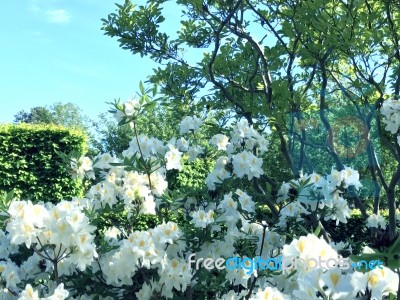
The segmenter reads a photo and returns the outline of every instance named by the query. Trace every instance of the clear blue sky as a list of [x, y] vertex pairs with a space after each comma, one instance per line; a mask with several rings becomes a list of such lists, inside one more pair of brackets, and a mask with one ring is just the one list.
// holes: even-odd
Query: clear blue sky
[[156, 65], [146, 58], [142, 58], [120, 48], [117, 40], [104, 35], [100, 29], [103, 23], [99, 20], [115, 10], [115, 2], [122, 4], [123, 0], [81, 0], [77, 1], [65, 0], [3, 0], [1, 4], [0, 21], [2, 42], [0, 48], [0, 123], [13, 122], [13, 116], [22, 109], [28, 110], [32, 107], [50, 105], [56, 102], [72, 102], [82, 108], [82, 113], [92, 118], [109, 109], [109, 105], [104, 104], [116, 98], [126, 100], [135, 94], [140, 80], [144, 81]]

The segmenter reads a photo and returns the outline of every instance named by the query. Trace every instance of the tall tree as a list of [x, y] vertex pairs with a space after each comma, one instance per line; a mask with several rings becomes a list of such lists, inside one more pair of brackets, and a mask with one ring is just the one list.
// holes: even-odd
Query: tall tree
[[31, 108], [29, 112], [27, 112], [24, 110], [19, 111], [14, 117], [14, 122], [17, 123], [32, 123], [36, 124], [39, 123], [43, 123], [47, 124], [53, 122], [53, 118], [51, 112], [48, 108], [40, 106]]
[[[400, 163], [392, 174], [384, 174], [383, 167], [377, 159], [377, 146], [370, 137], [371, 127], [382, 128], [381, 120], [374, 117], [385, 99], [400, 99], [400, 4], [394, 1], [336, 0], [295, 1], [287, 0], [257, 1], [253, 0], [221, 1], [178, 0], [181, 26], [176, 35], [163, 31], [165, 18], [162, 14], [163, 6], [168, 1], [148, 0], [145, 6], [136, 6], [127, 0], [121, 5], [117, 4], [117, 10], [103, 20], [105, 33], [112, 37], [117, 37], [121, 47], [141, 56], [147, 56], [162, 64], [149, 79], [149, 83], [156, 83], [161, 86], [160, 93], [164, 98], [164, 103], [180, 114], [189, 114], [209, 109], [226, 113], [232, 113], [259, 128], [269, 127], [274, 131], [282, 153], [295, 178], [299, 177], [302, 169], [317, 151], [321, 151], [321, 157], [328, 158], [341, 171], [346, 163], [342, 153], [349, 153], [349, 146], [340, 143], [338, 128], [353, 127], [359, 131], [359, 139], [365, 140], [365, 144], [355, 143], [365, 148], [369, 175], [374, 182], [375, 197], [373, 205], [375, 212], [381, 203], [389, 208], [389, 228], [388, 239], [393, 240], [396, 234], [395, 211], [395, 187], [400, 178]], [[325, 138], [319, 143], [313, 143], [308, 130], [314, 125], [301, 126], [295, 133], [296, 124], [304, 124], [305, 113], [316, 113], [320, 128], [325, 132]], [[380, 131], [380, 138], [385, 148], [399, 161], [400, 150], [396, 135]], [[366, 204], [354, 193], [353, 200], [366, 217]], [[355, 116], [364, 126], [358, 127], [356, 119], [349, 123], [341, 114], [347, 105], [347, 116]], [[339, 114], [332, 114], [332, 108], [338, 108]], [[382, 203], [382, 194], [387, 194], [387, 200]]]
[[24, 110], [17, 113], [14, 117], [14, 122], [18, 123], [49, 124], [61, 125], [67, 127], [75, 128], [87, 131], [89, 124], [87, 118], [81, 114], [81, 109], [76, 104], [70, 103], [64, 103], [58, 102], [48, 106], [39, 106], [31, 108], [28, 112]]

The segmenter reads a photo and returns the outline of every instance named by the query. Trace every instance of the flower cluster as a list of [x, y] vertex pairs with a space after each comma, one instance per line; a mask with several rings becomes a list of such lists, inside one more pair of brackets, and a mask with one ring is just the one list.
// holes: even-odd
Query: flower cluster
[[160, 225], [153, 229], [146, 231], [135, 231], [126, 238], [121, 240], [117, 243], [118, 248], [105, 254], [100, 260], [100, 266], [107, 283], [117, 286], [129, 285], [133, 284], [132, 278], [137, 271], [143, 268], [148, 269], [157, 269], [160, 276], [160, 281], [154, 282], [149, 286], [145, 285], [137, 295], [141, 295], [140, 299], [149, 299], [152, 291], [158, 290], [166, 297], [172, 298], [172, 292], [173, 288], [184, 291], [191, 280], [192, 275], [185, 262], [179, 255], [182, 245], [179, 239], [183, 234], [175, 222], [168, 222]]
[[194, 133], [199, 131], [203, 123], [201, 119], [197, 117], [194, 117], [188, 116], [182, 119], [180, 126], [180, 134], [183, 134], [193, 131]]
[[[310, 214], [318, 209], [320, 210], [324, 209], [324, 220], [336, 220], [336, 225], [340, 222], [345, 223], [350, 216], [350, 209], [347, 201], [343, 198], [343, 194], [346, 189], [353, 188], [357, 191], [362, 185], [359, 179], [359, 173], [355, 170], [349, 167], [345, 167], [342, 171], [332, 169], [330, 174], [324, 177], [316, 173], [303, 175], [297, 180], [293, 180], [288, 183], [282, 184], [278, 193], [278, 202], [288, 202], [281, 211], [279, 226], [285, 226], [288, 218], [295, 218], [298, 222], [301, 218], [301, 214]], [[295, 201], [290, 201], [290, 190], [292, 186], [296, 193]]]
[[385, 129], [393, 134], [397, 133], [400, 126], [400, 101], [396, 100], [387, 100], [383, 102], [381, 109], [381, 113], [384, 117], [383, 121], [386, 125]]
[[368, 217], [367, 222], [367, 227], [372, 228], [379, 228], [385, 230], [387, 225], [387, 223], [385, 219], [382, 216], [374, 214], [372, 214]]
[[140, 102], [136, 99], [132, 99], [127, 101], [122, 104], [122, 109], [119, 109], [115, 112], [114, 117], [117, 121], [118, 123], [122, 121], [123, 121], [124, 118], [128, 117], [132, 117], [140, 111], [141, 105], [140, 107]]
[[[81, 208], [73, 202], [62, 201], [56, 205], [49, 203], [45, 205], [39, 204], [33, 204], [29, 201], [13, 201], [9, 209], [10, 220], [7, 224], [6, 229], [10, 237], [10, 243], [16, 245], [25, 244], [27, 248], [33, 247], [38, 255], [43, 255], [46, 259], [63, 261], [64, 269], [60, 271], [70, 275], [77, 268], [82, 271], [89, 265], [97, 255], [93, 232], [96, 228], [91, 225], [87, 216], [83, 213]], [[54, 245], [48, 250], [44, 249], [43, 245]]]
[[[331, 245], [327, 244], [324, 240], [311, 234], [294, 240], [288, 245], [283, 246], [283, 259], [297, 259], [296, 264], [296, 273], [290, 277], [289, 281], [278, 284], [278, 286], [294, 288], [293, 294], [295, 299], [318, 299], [317, 294], [323, 295], [323, 297], [331, 299], [354, 299], [359, 292], [364, 294], [367, 287], [372, 294], [372, 299], [379, 299], [384, 295], [397, 291], [398, 278], [395, 273], [386, 267], [382, 269], [377, 268], [365, 274], [356, 271], [351, 267], [352, 261], [343, 259]], [[322, 266], [316, 267], [316, 262], [321, 262]], [[285, 272], [291, 273], [294, 269], [289, 269]]]
[[69, 295], [68, 291], [64, 289], [64, 284], [61, 283], [54, 291], [51, 296], [43, 297], [44, 298], [39, 297], [39, 293], [33, 289], [33, 287], [29, 284], [26, 286], [24, 291], [22, 291], [21, 296], [20, 294], [19, 300], [59, 300], [66, 299]]
[[[13, 200], [3, 216], [8, 217], [4, 231], [0, 231], [0, 299], [65, 299], [70, 296], [76, 299], [123, 299], [134, 298], [143, 300], [183, 298], [192, 294], [194, 299], [205, 290], [214, 289], [213, 294], [217, 299], [352, 299], [362, 296], [379, 298], [397, 292], [398, 278], [394, 272], [386, 267], [362, 273], [351, 268], [342, 270], [339, 252], [345, 248], [351, 251], [351, 245], [345, 242], [329, 243], [313, 234], [299, 236], [285, 231], [289, 224], [299, 224], [306, 218], [346, 223], [351, 213], [346, 198], [349, 194], [359, 192], [361, 186], [359, 173], [348, 166], [341, 170], [332, 169], [329, 174], [301, 174], [300, 178], [282, 183], [277, 195], [265, 193], [268, 184], [256, 186], [266, 178], [263, 157], [268, 149], [268, 139], [245, 120], [236, 121], [227, 134], [217, 134], [208, 139], [216, 154], [214, 168], [205, 179], [204, 190], [168, 190], [167, 170], [182, 170], [184, 156], [192, 161], [205, 151], [196, 141], [196, 133], [200, 131], [203, 120], [189, 116], [181, 120], [180, 131], [185, 137], [173, 138], [167, 142], [141, 134], [135, 134], [128, 147], [122, 154], [103, 153], [92, 160], [86, 157], [75, 161], [72, 166], [80, 178], [89, 177], [94, 181], [84, 198], [76, 198], [56, 204]], [[266, 259], [281, 256], [283, 260], [298, 260], [295, 273], [292, 264], [286, 265], [286, 269], [269, 272], [252, 267], [251, 261], [246, 261], [242, 268], [205, 270], [188, 265], [188, 257], [193, 254], [204, 261], [256, 255]], [[140, 109], [140, 102], [133, 100], [124, 103], [114, 114], [119, 121], [132, 120]], [[159, 224], [144, 230], [134, 230], [138, 217], [143, 214], [156, 214]], [[387, 223], [381, 216], [373, 215], [368, 218], [367, 227], [385, 229]], [[315, 267], [310, 262], [334, 260], [336, 268]], [[271, 201], [270, 210], [276, 209], [276, 215], [264, 214], [265, 201]], [[123, 222], [112, 218], [113, 212], [127, 215]], [[29, 253], [19, 261], [15, 260], [22, 248]], [[103, 228], [96, 228], [92, 224], [103, 224]], [[82, 287], [76, 278], [82, 278]], [[267, 217], [260, 222], [260, 216]]]
[[[227, 136], [220, 134], [214, 135], [210, 140], [210, 144], [216, 146], [218, 150], [226, 151], [227, 156], [220, 156], [217, 160], [213, 171], [209, 173], [206, 179], [207, 187], [211, 190], [216, 190], [216, 184], [220, 184], [225, 180], [230, 178], [234, 175], [238, 178], [242, 178], [247, 175], [248, 181], [255, 177], [258, 178], [264, 174], [263, 168], [263, 159], [257, 156], [266, 152], [269, 144], [266, 138], [255, 130], [246, 120], [242, 120], [234, 125], [229, 138]], [[232, 166], [232, 170], [227, 169], [230, 164]], [[253, 153], [256, 148], [258, 153], [257, 155]]]
[[74, 174], [74, 177], [79, 178], [81, 179], [85, 177], [85, 176], [90, 179], [94, 179], [94, 175], [93, 168], [92, 160], [88, 157], [82, 157], [77, 160], [78, 159], [72, 159], [71, 162], [71, 168]]

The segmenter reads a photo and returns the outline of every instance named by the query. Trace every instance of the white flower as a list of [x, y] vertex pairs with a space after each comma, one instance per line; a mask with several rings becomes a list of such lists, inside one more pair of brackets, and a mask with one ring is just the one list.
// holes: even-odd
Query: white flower
[[255, 211], [255, 207], [254, 209], [255, 204], [252, 200], [252, 199], [248, 194], [244, 192], [239, 189], [237, 189], [235, 193], [238, 195], [239, 195], [239, 200], [242, 209], [248, 212], [254, 213]]
[[1, 261], [0, 264], [0, 280], [5, 281], [5, 285], [6, 287], [14, 290], [21, 281], [20, 277], [19, 276], [19, 269], [15, 263], [14, 263], [8, 259], [8, 261], [7, 262]]
[[129, 100], [123, 103], [123, 110], [126, 116], [133, 116], [135, 112], [137, 112], [140, 106], [140, 104], [138, 100], [136, 99], [131, 99], [133, 100]]
[[167, 243], [172, 244], [179, 239], [182, 235], [183, 234], [175, 222], [168, 222], [168, 223], [164, 223], [157, 226], [153, 231], [153, 238], [159, 243], [163, 244]]
[[217, 160], [215, 164], [214, 170], [210, 173], [207, 176], [205, 181], [207, 186], [209, 190], [215, 190], [216, 188], [215, 183], [221, 183], [226, 179], [230, 178], [231, 176], [230, 172], [228, 172], [225, 168], [228, 162], [228, 158], [224, 156], [220, 156]]
[[154, 202], [154, 198], [150, 196], [146, 197], [145, 196], [145, 201], [142, 203], [140, 213], [149, 214], [156, 214], [155, 207], [156, 209], [156, 203]]
[[336, 220], [336, 225], [338, 225], [340, 221], [341, 222], [343, 223], [347, 223], [347, 219], [350, 218], [350, 209], [346, 200], [341, 197], [336, 197], [332, 199], [332, 207], [329, 212], [325, 217], [324, 219], [327, 220]]
[[289, 197], [289, 191], [291, 187], [289, 183], [285, 182], [283, 182], [278, 192], [277, 202], [280, 203], [288, 199]]
[[258, 158], [253, 154], [247, 151], [240, 152], [242, 153], [234, 155], [232, 161], [234, 174], [239, 178], [241, 178], [247, 175], [250, 181], [254, 176], [258, 178], [263, 174], [262, 165], [263, 162], [261, 158]]
[[[307, 236], [303, 236], [298, 239], [293, 240], [290, 245], [284, 245], [282, 253], [283, 261], [286, 259], [300, 258], [304, 260], [303, 262], [298, 261], [296, 267], [297, 271], [300, 273], [306, 273], [316, 267], [311, 259], [318, 261], [323, 259], [326, 260], [330, 258], [337, 259], [338, 255], [336, 251], [328, 244], [321, 238], [319, 238], [312, 234], [308, 234]], [[309, 265], [306, 264], [308, 261]]]
[[118, 237], [121, 233], [121, 231], [117, 228], [114, 226], [111, 227], [105, 230], [104, 235], [104, 239], [109, 243], [114, 243], [118, 241]]
[[246, 290], [243, 291], [239, 293], [235, 292], [237, 291], [230, 290], [228, 293], [223, 295], [220, 299], [221, 300], [241, 300], [247, 295]]
[[88, 157], [82, 157], [77, 160], [72, 158], [71, 162], [71, 166], [72, 170], [76, 173], [75, 177], [80, 178], [82, 179], [85, 175], [88, 178], [95, 179], [94, 175], [92, 162], [90, 158]]
[[282, 300], [286, 299], [284, 297], [278, 289], [273, 287], [267, 287], [264, 289], [259, 289], [256, 294], [252, 297], [249, 299], [254, 300]]
[[396, 100], [387, 100], [382, 103], [381, 112], [384, 117], [383, 121], [386, 125], [385, 129], [393, 134], [394, 134], [398, 131], [400, 124], [400, 101]]
[[182, 169], [181, 160], [182, 154], [179, 150], [172, 146], [169, 146], [170, 150], [165, 154], [166, 161], [167, 159], [166, 168], [167, 170], [176, 169], [180, 170]]
[[229, 143], [229, 138], [226, 136], [222, 134], [216, 134], [210, 139], [209, 143], [212, 145], [216, 146], [218, 150], [226, 150]]
[[371, 292], [371, 299], [382, 299], [382, 295], [387, 295], [390, 291], [392, 294], [396, 294], [398, 286], [399, 279], [396, 273], [383, 265], [383, 269], [377, 268], [366, 273], [356, 272], [352, 273], [351, 283], [354, 289], [354, 293], [360, 292], [364, 292], [367, 287]]
[[188, 150], [189, 146], [189, 142], [182, 137], [180, 138], [176, 141], [176, 147], [177, 147], [179, 151], [186, 152]]
[[349, 186], [353, 186], [358, 190], [362, 185], [359, 180], [359, 172], [349, 167], [345, 167], [345, 169], [341, 171], [341, 174], [342, 172], [345, 183], [345, 186], [343, 187], [348, 188]]
[[167, 298], [173, 298], [172, 289], [174, 288], [178, 291], [185, 291], [188, 285], [191, 282], [192, 276], [191, 272], [187, 266], [187, 262], [182, 259], [177, 259], [175, 258], [171, 260], [166, 258], [165, 262], [165, 267], [159, 270], [160, 279], [159, 283], [162, 287], [162, 295]]
[[191, 223], [193, 223], [195, 227], [197, 227], [206, 228], [207, 226], [208, 225], [214, 222], [214, 215], [215, 215], [214, 211], [210, 210], [211, 211], [206, 212], [203, 210], [197, 210], [199, 211], [194, 211], [192, 214], [192, 218]]
[[150, 179], [152, 186], [152, 190], [155, 194], [157, 196], [161, 196], [168, 187], [168, 183], [165, 179], [165, 178], [161, 173], [157, 172], [150, 174]]
[[57, 287], [54, 291], [53, 295], [50, 296], [45, 298], [45, 300], [63, 300], [67, 298], [69, 294], [69, 292], [68, 291], [64, 289], [64, 284], [62, 283], [57, 286]]
[[328, 288], [327, 293], [331, 295], [330, 299], [341, 299], [351, 294], [353, 290], [353, 288], [350, 283], [351, 279], [351, 276], [347, 274], [343, 274], [340, 269], [330, 269], [322, 275], [322, 279]]
[[203, 149], [199, 146], [190, 146], [187, 152], [189, 155], [189, 160], [190, 162], [194, 161], [197, 157], [199, 155], [204, 153]]
[[387, 223], [383, 216], [374, 214], [372, 214], [368, 217], [367, 222], [367, 227], [372, 228], [380, 228], [384, 230], [386, 229]]
[[40, 299], [38, 293], [38, 291], [34, 291], [31, 285], [29, 284], [27, 285], [26, 286], [24, 291], [23, 291], [18, 299], [21, 300], [38, 300]]
[[231, 214], [232, 213], [236, 213], [237, 211], [237, 203], [232, 197], [232, 192], [228, 193], [230, 194], [225, 194], [223, 199], [220, 203], [218, 207]]
[[37, 230], [33, 224], [33, 223], [23, 219], [19, 218], [7, 223], [6, 229], [9, 233], [11, 237], [10, 243], [17, 245], [25, 243], [25, 244], [29, 249], [31, 245], [35, 240], [38, 233]]
[[137, 292], [135, 294], [137, 298], [138, 299], [145, 300], [149, 300], [151, 297], [153, 293], [153, 289], [152, 289], [151, 285], [148, 285], [145, 281], [142, 286], [140, 290]]
[[119, 159], [115, 157], [114, 157], [109, 153], [98, 154], [94, 159], [95, 163], [94, 163], [93, 167], [103, 169], [108, 169], [113, 167], [109, 164], [112, 163], [118, 163], [119, 161]]
[[331, 172], [331, 174], [327, 176], [327, 180], [334, 186], [340, 186], [341, 184], [344, 179], [344, 173], [342, 172], [340, 172], [334, 169], [332, 169]]
[[310, 179], [310, 183], [312, 183], [317, 187], [324, 187], [326, 184], [326, 180], [320, 175], [316, 173], [312, 173], [309, 177]]
[[201, 126], [203, 123], [201, 119], [200, 118], [187, 116], [188, 117], [183, 118], [180, 125], [180, 134], [183, 134], [188, 132], [192, 130], [193, 132], [197, 132], [199, 131]]
[[251, 278], [251, 275], [257, 276], [257, 271], [253, 269], [253, 273], [248, 274], [246, 274], [250, 272], [248, 271], [243, 268], [242, 268], [230, 270], [226, 273], [225, 277], [231, 284], [236, 285], [240, 285], [246, 288], [248, 287], [249, 278]]

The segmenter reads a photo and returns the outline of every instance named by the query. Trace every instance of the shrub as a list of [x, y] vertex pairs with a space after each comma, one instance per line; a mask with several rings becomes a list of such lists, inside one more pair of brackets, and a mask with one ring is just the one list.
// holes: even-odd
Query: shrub
[[81, 182], [76, 180], [72, 179], [66, 167], [62, 165], [62, 161], [57, 152], [69, 153], [73, 151], [82, 154], [86, 151], [86, 137], [82, 132], [52, 125], [38, 125], [24, 124], [16, 125], [8, 124], [0, 126], [0, 190], [7, 191], [13, 189], [16, 196], [26, 199], [30, 199], [34, 201], [45, 200], [58, 201], [62, 199], [69, 199], [82, 193], [83, 189]]

